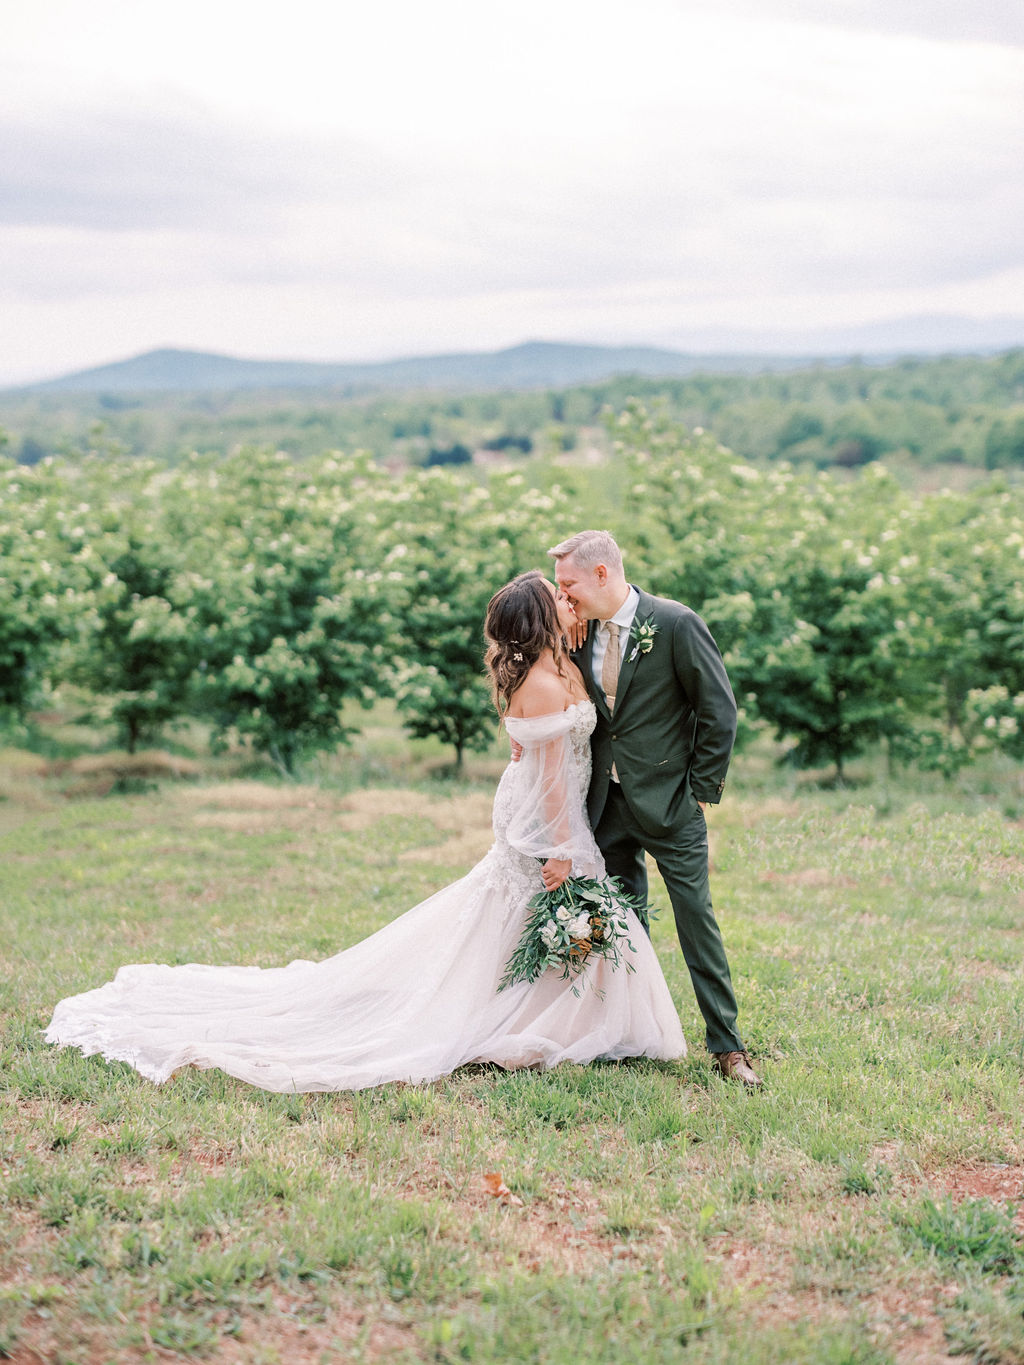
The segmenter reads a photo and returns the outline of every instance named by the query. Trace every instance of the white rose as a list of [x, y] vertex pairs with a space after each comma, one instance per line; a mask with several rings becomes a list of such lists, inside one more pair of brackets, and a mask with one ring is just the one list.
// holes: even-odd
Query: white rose
[[567, 926], [567, 930], [571, 937], [576, 938], [588, 938], [590, 934], [590, 920], [589, 915], [585, 912], [580, 912]]
[[555, 919], [561, 924], [566, 924], [572, 917], [572, 911], [566, 906], [560, 906], [555, 913]]
[[558, 926], [553, 919], [549, 919], [546, 923], [540, 930], [540, 937], [548, 948], [551, 948], [556, 940], [559, 936], [559, 931]]

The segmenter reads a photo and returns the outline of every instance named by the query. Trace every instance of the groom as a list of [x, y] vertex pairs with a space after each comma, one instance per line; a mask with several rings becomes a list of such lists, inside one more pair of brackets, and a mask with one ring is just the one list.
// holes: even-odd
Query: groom
[[720, 653], [704, 621], [690, 609], [674, 601], [653, 597], [626, 582], [620, 550], [610, 533], [588, 529], [551, 548], [556, 580], [582, 621], [592, 623], [585, 640], [574, 653], [597, 709], [588, 813], [609, 874], [620, 879], [627, 891], [645, 901], [647, 893], [645, 850], [653, 856], [670, 895], [678, 936], [706, 1027], [707, 1046], [720, 1073], [751, 1087], [761, 1086], [736, 1028], [737, 1008], [726, 955], [710, 899], [705, 805], [720, 801], [735, 735], [736, 705]]

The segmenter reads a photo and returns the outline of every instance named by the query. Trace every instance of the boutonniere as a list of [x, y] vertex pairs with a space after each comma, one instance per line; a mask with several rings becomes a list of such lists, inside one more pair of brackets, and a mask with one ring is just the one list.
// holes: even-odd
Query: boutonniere
[[646, 655], [652, 650], [654, 643], [654, 638], [659, 629], [652, 616], [648, 616], [645, 621], [634, 621], [628, 639], [634, 642], [634, 646], [626, 662], [631, 662], [639, 655]]

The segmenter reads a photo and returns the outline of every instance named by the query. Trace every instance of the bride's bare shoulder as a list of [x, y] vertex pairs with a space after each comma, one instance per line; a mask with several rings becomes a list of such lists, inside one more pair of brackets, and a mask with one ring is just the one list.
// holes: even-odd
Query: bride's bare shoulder
[[531, 718], [565, 710], [572, 700], [565, 682], [559, 675], [545, 668], [534, 666], [513, 695], [508, 714], [514, 718]]

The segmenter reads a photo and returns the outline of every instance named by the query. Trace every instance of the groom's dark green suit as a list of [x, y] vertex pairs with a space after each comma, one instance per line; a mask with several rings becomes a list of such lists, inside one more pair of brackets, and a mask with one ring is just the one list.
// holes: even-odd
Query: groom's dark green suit
[[[699, 802], [717, 803], [721, 797], [736, 731], [736, 704], [719, 650], [703, 620], [687, 606], [639, 591], [639, 601], [622, 659], [613, 715], [593, 675], [592, 656], [599, 623], [592, 621], [587, 640], [575, 655], [599, 714], [592, 738], [593, 765], [587, 810], [610, 875], [619, 877], [630, 892], [646, 899], [647, 879], [644, 850], [652, 854], [670, 894], [679, 939], [706, 1025], [708, 1051], [717, 1053], [744, 1049], [736, 1029], [736, 1003], [720, 931], [713, 912], [708, 879], [707, 828]], [[636, 647], [636, 626], [649, 621], [657, 628], [648, 653]]]

